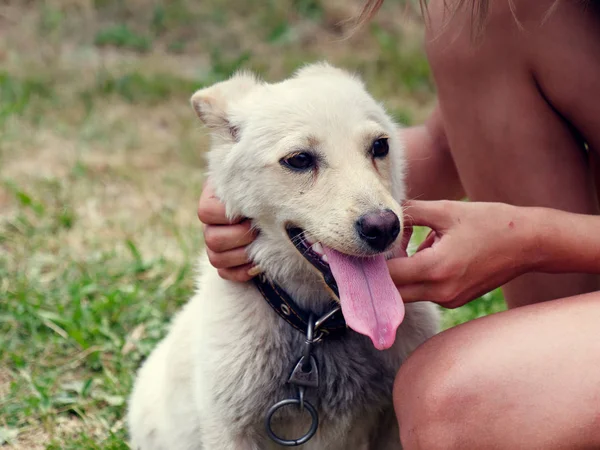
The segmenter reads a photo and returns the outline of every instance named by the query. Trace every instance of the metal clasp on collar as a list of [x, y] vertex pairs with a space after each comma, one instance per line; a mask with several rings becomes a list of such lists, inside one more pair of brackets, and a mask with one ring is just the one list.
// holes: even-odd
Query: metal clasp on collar
[[[315, 334], [324, 323], [337, 312], [341, 309], [338, 306], [315, 321], [314, 314], [310, 315], [307, 326], [307, 332], [302, 355], [294, 367], [290, 376], [287, 382], [297, 387], [297, 398], [293, 398], [282, 400], [271, 407], [267, 412], [265, 419], [266, 430], [269, 437], [275, 442], [283, 446], [296, 446], [304, 444], [308, 441], [317, 433], [319, 419], [317, 411], [312, 404], [304, 399], [306, 388], [317, 388], [319, 385], [319, 371], [316, 359], [312, 353], [313, 346], [324, 338], [327, 334], [322, 331], [315, 337]], [[290, 440], [280, 438], [273, 432], [271, 424], [272, 418], [276, 411], [289, 405], [298, 405], [302, 413], [306, 408], [312, 419], [310, 427], [306, 434], [299, 438]]]

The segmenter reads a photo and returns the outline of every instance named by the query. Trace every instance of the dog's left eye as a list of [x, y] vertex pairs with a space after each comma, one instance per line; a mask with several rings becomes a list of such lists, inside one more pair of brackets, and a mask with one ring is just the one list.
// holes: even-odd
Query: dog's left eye
[[371, 152], [374, 158], [380, 158], [384, 157], [388, 154], [389, 150], [388, 138], [379, 138], [373, 142]]
[[315, 157], [311, 154], [307, 152], [300, 152], [283, 158], [280, 162], [284, 165], [290, 168], [295, 170], [302, 171], [312, 169], [315, 165], [316, 161]]

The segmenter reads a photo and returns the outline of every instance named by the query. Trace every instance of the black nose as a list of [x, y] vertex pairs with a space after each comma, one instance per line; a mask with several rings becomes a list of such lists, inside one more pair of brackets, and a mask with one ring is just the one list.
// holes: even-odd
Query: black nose
[[355, 225], [360, 238], [369, 245], [372, 249], [380, 252], [385, 250], [397, 237], [400, 231], [400, 222], [397, 216], [393, 211], [388, 209], [366, 214], [358, 219]]

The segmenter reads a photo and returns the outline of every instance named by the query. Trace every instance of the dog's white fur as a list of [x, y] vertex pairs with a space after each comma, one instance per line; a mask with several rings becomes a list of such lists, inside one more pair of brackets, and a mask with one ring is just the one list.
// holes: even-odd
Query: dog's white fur
[[[244, 73], [193, 94], [192, 103], [199, 117], [212, 132], [213, 142], [208, 156], [210, 177], [230, 216], [252, 217], [261, 234], [250, 248], [250, 255], [267, 277], [283, 286], [302, 307], [323, 313], [330, 298], [317, 271], [299, 254], [284, 231], [289, 222], [301, 227], [316, 240], [349, 254], [366, 254], [353, 226], [359, 216], [375, 208], [390, 208], [402, 217], [398, 201], [404, 198], [403, 172], [404, 166], [403, 149], [392, 121], [367, 92], [359, 79], [324, 63], [305, 67], [292, 78], [270, 85]], [[252, 284], [223, 281], [204, 256], [196, 294], [174, 320], [169, 334], [156, 348], [140, 371], [131, 400], [128, 419], [133, 449], [150, 450], [246, 450], [280, 448], [266, 438], [263, 422], [266, 407], [294, 393], [285, 382], [301, 351], [302, 337], [272, 311]], [[308, 398], [318, 406], [321, 418], [318, 434], [302, 448], [315, 450], [400, 448], [391, 400], [391, 383], [400, 364], [414, 348], [437, 331], [437, 314], [431, 304], [409, 304], [393, 348], [381, 352], [374, 350], [369, 339], [350, 330], [340, 342], [323, 342], [318, 349], [319, 364], [325, 364], [318, 396]], [[279, 163], [288, 154], [311, 149], [320, 155], [318, 170], [307, 173], [294, 173]], [[307, 424], [292, 411], [278, 422], [278, 434], [300, 436]], [[390, 155], [380, 160], [373, 159], [368, 151], [374, 139], [386, 135], [389, 139]]]

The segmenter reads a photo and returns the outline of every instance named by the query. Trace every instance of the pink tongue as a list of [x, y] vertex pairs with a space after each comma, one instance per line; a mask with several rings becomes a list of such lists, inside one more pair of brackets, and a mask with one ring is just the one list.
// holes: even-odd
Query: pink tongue
[[399, 293], [390, 277], [384, 256], [379, 256], [364, 258], [355, 257], [343, 254], [333, 249], [323, 246], [330, 268], [338, 286], [342, 311], [347, 324], [355, 331], [370, 337], [375, 347], [379, 350], [390, 348], [394, 343], [397, 328], [404, 318], [404, 305]]

